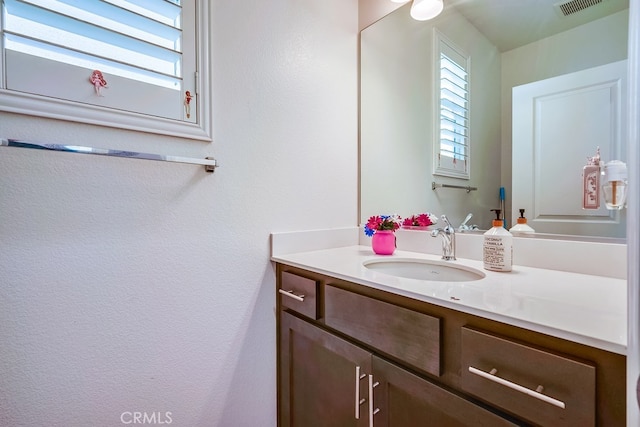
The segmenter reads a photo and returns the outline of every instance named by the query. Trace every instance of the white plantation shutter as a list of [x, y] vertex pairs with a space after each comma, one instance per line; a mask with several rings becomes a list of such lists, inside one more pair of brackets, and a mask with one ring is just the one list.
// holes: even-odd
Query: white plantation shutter
[[[3, 89], [50, 99], [80, 103], [174, 120], [197, 123], [199, 105], [196, 86], [198, 66], [196, 0], [3, 0]], [[103, 72], [107, 85], [98, 94], [89, 80], [94, 69]], [[188, 89], [193, 96], [190, 106], [190, 117], [186, 118], [185, 93]]]
[[434, 174], [463, 178], [470, 178], [469, 113], [469, 57], [439, 35], [437, 45], [436, 75], [438, 99], [436, 124], [438, 128], [434, 153]]

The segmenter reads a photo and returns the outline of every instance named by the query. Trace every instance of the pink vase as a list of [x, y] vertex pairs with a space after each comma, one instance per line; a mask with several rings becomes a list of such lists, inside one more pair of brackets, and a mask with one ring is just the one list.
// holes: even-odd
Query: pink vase
[[394, 232], [390, 230], [377, 230], [372, 237], [372, 248], [375, 253], [381, 255], [391, 255], [395, 251], [396, 245], [396, 241]]

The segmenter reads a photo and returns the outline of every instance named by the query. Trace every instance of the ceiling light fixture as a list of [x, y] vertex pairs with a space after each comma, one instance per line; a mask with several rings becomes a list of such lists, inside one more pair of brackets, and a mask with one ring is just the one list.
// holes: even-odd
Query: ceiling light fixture
[[432, 19], [439, 15], [443, 9], [443, 0], [413, 0], [410, 12], [411, 17], [416, 20], [421, 21]]

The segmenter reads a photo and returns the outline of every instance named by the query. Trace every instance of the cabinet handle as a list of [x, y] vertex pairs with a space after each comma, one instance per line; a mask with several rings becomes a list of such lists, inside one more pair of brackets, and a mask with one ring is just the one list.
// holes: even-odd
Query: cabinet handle
[[355, 419], [360, 419], [360, 406], [367, 400], [360, 397], [360, 381], [366, 377], [366, 374], [361, 374], [361, 370], [360, 366], [356, 366], [355, 373], [356, 373], [355, 378]]
[[305, 295], [297, 295], [293, 293], [295, 291], [291, 290], [287, 290], [279, 289], [279, 293], [287, 296], [301, 302], [304, 302], [304, 299]]
[[535, 391], [499, 377], [495, 375], [498, 370], [494, 368], [488, 373], [471, 366], [468, 367], [469, 372], [512, 389], [528, 395], [560, 408], [565, 409], [565, 403], [559, 400], [550, 397], [541, 393], [544, 387], [539, 386]]
[[374, 409], [374, 404], [373, 389], [379, 385], [379, 382], [373, 382], [373, 375], [368, 375], [369, 383], [369, 427], [374, 427], [374, 415], [380, 411], [379, 407]]

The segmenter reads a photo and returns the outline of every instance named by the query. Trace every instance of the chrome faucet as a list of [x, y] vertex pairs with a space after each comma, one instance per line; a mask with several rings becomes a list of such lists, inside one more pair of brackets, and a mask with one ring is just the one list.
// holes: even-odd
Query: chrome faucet
[[442, 251], [443, 252], [442, 259], [445, 260], [456, 260], [455, 253], [455, 230], [449, 221], [445, 214], [440, 217], [445, 224], [445, 228], [438, 228], [432, 231], [431, 234], [432, 237], [442, 236]]
[[461, 224], [457, 229], [457, 231], [462, 233], [466, 231], [474, 230], [478, 230], [478, 226], [474, 224], [475, 225], [467, 225], [468, 221], [473, 217], [473, 213], [469, 213]]
[[459, 233], [460, 232], [463, 232], [471, 229], [470, 226], [467, 225], [467, 222], [473, 217], [473, 213], [469, 213], [458, 228]]

